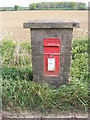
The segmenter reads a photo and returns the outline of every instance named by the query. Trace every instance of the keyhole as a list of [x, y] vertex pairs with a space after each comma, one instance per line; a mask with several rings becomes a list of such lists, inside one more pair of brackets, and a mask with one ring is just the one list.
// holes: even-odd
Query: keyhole
[[52, 54], [49, 56], [52, 57]]

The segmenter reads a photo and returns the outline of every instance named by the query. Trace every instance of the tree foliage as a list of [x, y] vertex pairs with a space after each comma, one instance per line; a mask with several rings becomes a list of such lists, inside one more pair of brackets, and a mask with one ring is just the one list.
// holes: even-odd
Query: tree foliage
[[15, 5], [14, 6], [14, 10], [17, 11], [20, 7], [21, 6]]
[[86, 4], [85, 3], [73, 2], [43, 2], [41, 3], [34, 3], [29, 5], [29, 9], [32, 10], [38, 10], [39, 9], [41, 10], [44, 9], [42, 10], [47, 9], [65, 9], [76, 10], [74, 9], [85, 10], [86, 8]]
[[2, 11], [7, 11], [7, 8], [6, 7], [2, 7]]
[[77, 2], [44, 2], [40, 3], [34, 3], [29, 5], [29, 7], [22, 7], [18, 5], [14, 5], [14, 7], [0, 7], [0, 11], [15, 11], [19, 10], [17, 11], [31, 10], [86, 10], [87, 8], [85, 3]]

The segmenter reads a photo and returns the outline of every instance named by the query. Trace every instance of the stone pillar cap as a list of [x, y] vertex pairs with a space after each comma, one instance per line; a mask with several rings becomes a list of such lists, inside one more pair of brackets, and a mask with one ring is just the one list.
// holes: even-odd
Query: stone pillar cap
[[37, 28], [75, 28], [73, 27], [78, 28], [80, 27], [80, 23], [79, 22], [74, 20], [70, 21], [65, 21], [61, 20], [63, 21], [57, 20], [33, 20], [29, 21], [25, 23], [23, 23], [23, 27], [26, 28], [34, 28], [32, 29]]

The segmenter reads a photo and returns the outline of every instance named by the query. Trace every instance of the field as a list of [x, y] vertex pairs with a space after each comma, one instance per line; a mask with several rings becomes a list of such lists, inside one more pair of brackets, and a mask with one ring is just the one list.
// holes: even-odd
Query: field
[[6, 12], [0, 12], [0, 15], [2, 15], [2, 36], [5, 37], [9, 37], [15, 40], [21, 41], [22, 40], [30, 40], [30, 34], [29, 29], [23, 29], [23, 23], [29, 21], [29, 20], [44, 19], [51, 19], [68, 20], [76, 20], [80, 22], [80, 29], [74, 29], [74, 38], [78, 38], [81, 37], [85, 38], [87, 36], [88, 28], [88, 11], [62, 11], [54, 10], [56, 11], [52, 10], [54, 11], [49, 10], [48, 12], [48, 10], [44, 11], [43, 10], [41, 11], [22, 11]]

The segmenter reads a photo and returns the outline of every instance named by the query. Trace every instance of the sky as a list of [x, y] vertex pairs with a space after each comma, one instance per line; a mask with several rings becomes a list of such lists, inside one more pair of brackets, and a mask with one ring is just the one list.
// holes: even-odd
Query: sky
[[74, 2], [83, 2], [87, 4], [88, 6], [88, 3], [90, 0], [0, 0], [0, 7], [13, 7], [14, 5], [18, 5], [23, 7], [27, 7], [30, 6], [28, 5], [32, 3], [43, 2], [62, 2], [60, 1], [67, 2], [65, 1]]

